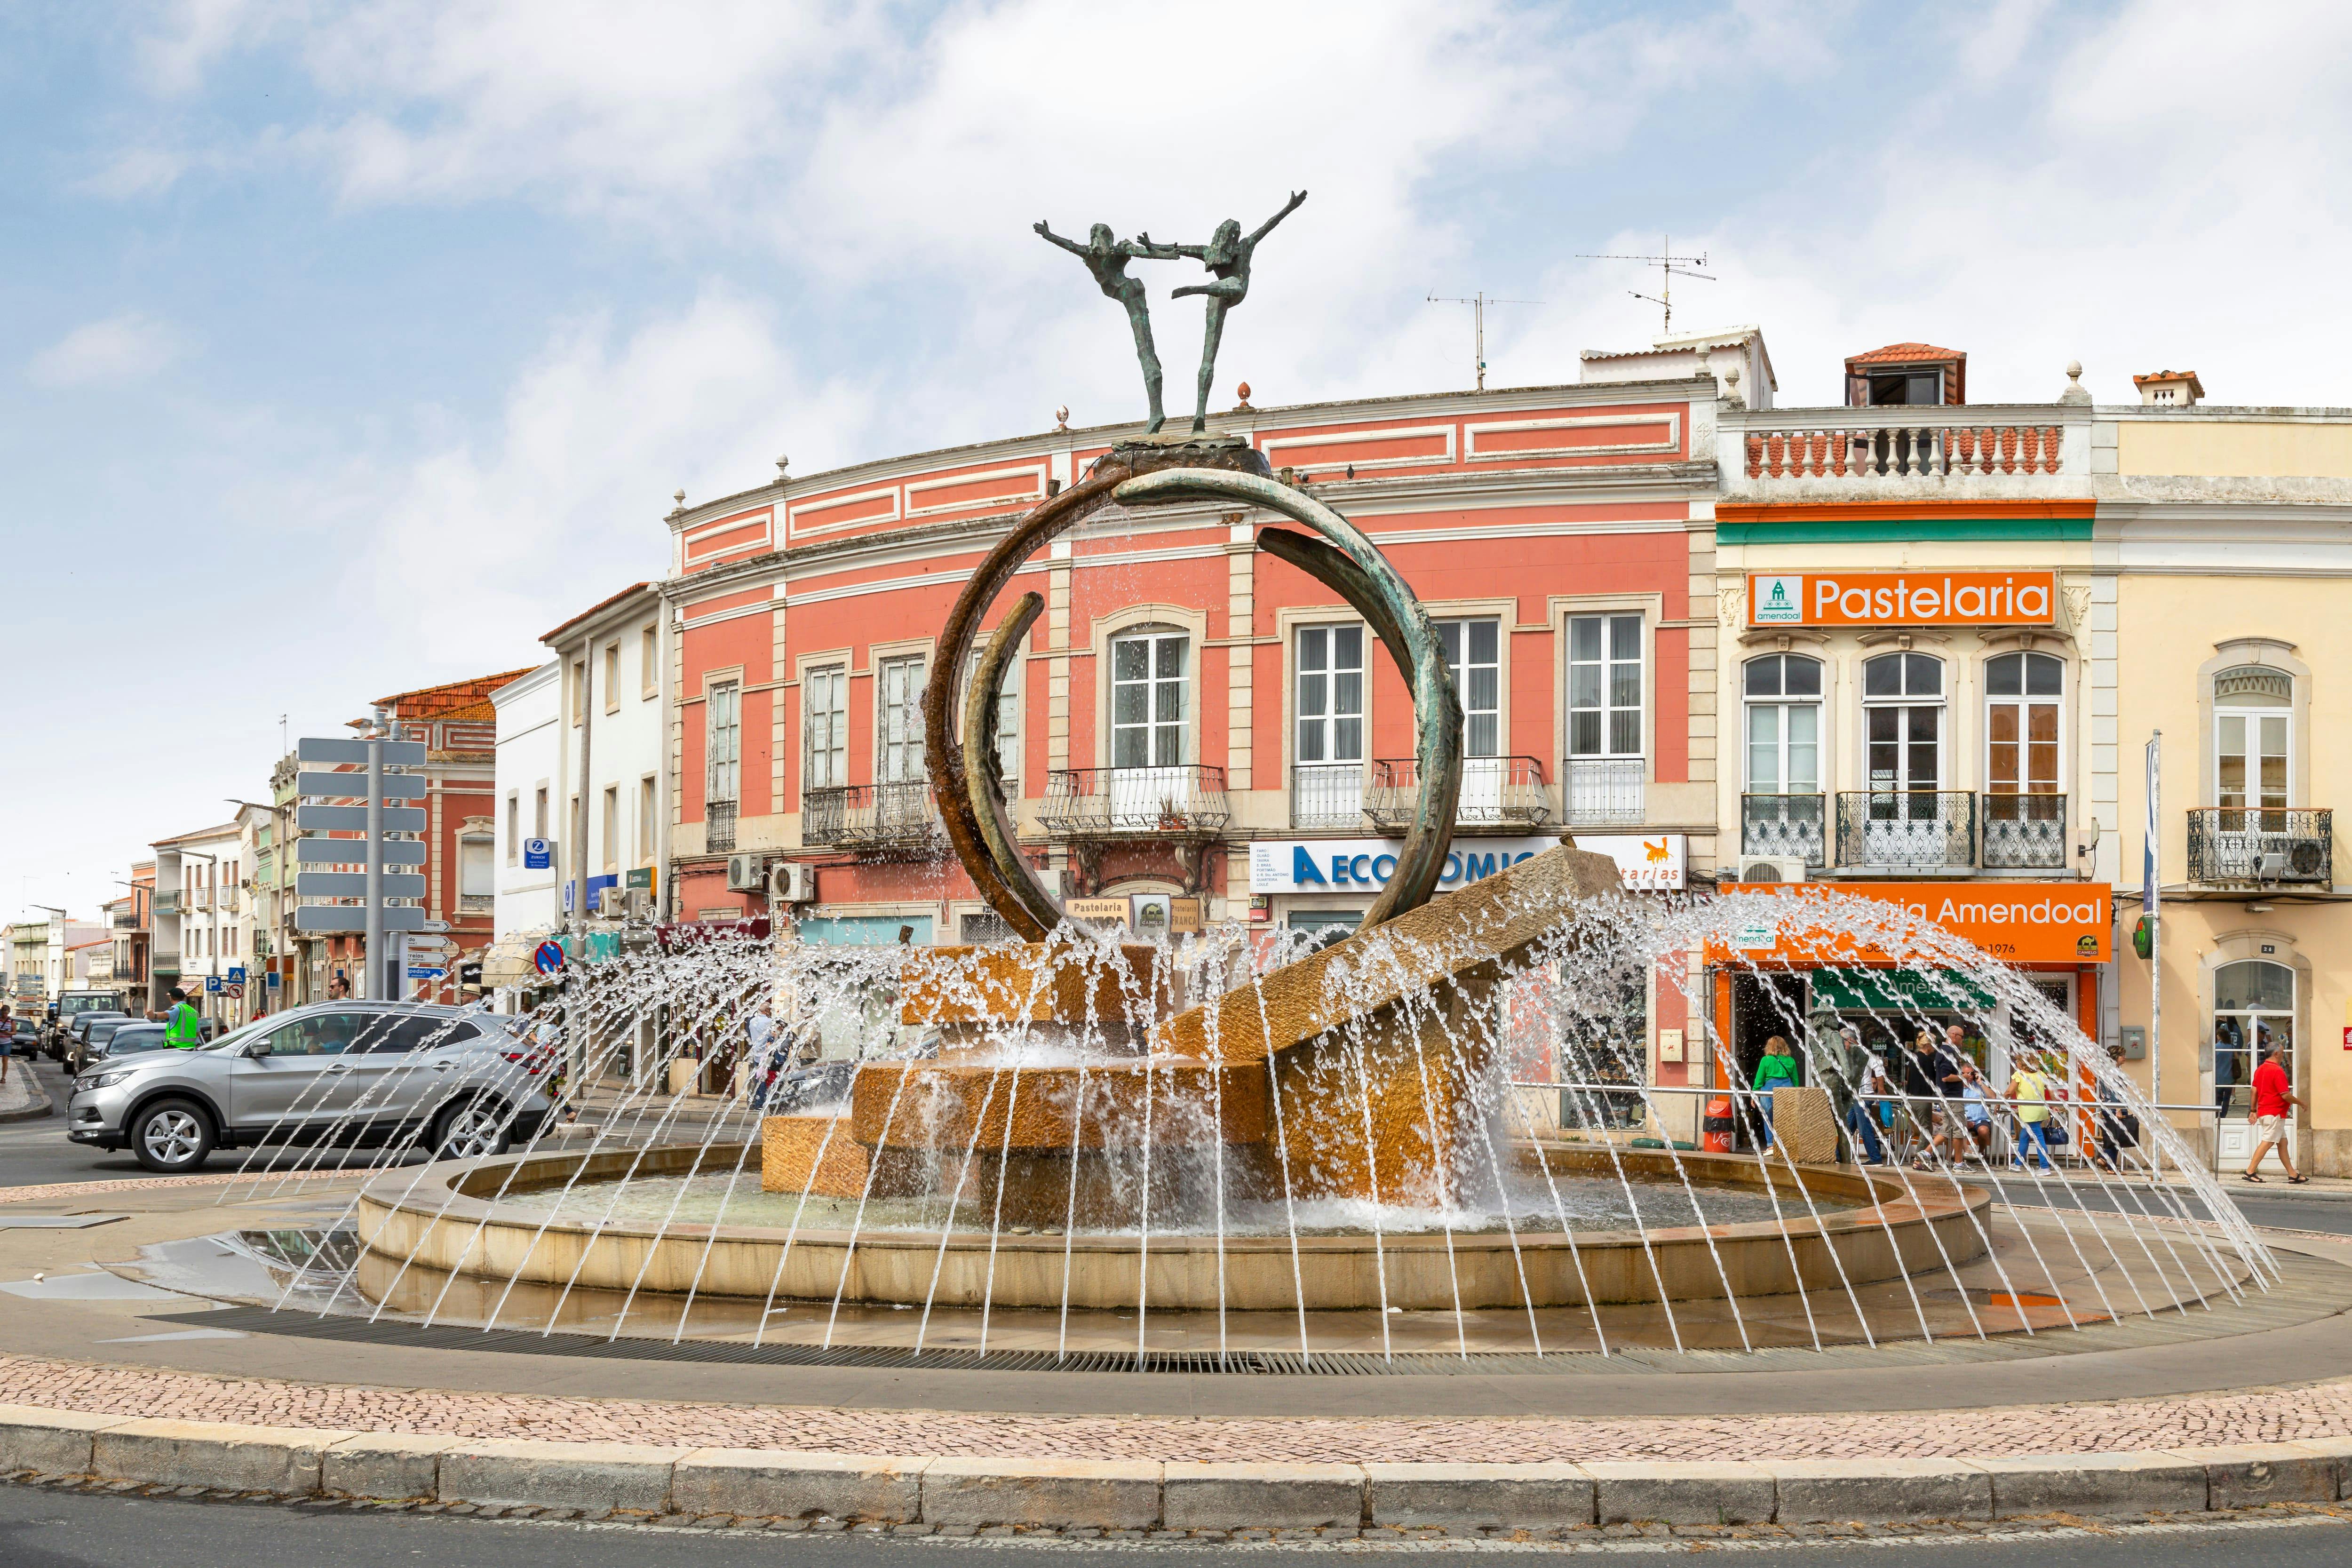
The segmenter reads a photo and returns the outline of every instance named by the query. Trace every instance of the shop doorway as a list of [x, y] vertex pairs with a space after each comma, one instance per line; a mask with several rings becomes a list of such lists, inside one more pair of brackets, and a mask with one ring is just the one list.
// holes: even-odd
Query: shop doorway
[[[2242, 1165], [2252, 1152], [2252, 1074], [2265, 1050], [2276, 1046], [2291, 1079], [2296, 1077], [2294, 1044], [2295, 974], [2292, 966], [2254, 958], [2222, 964], [2214, 971], [2213, 1086], [2217, 1118], [2217, 1154], [2220, 1162]], [[2288, 1141], [2293, 1147], [2293, 1118], [2288, 1118]]]
[[[1751, 1085], [1767, 1040], [1777, 1034], [1788, 1041], [1796, 1058], [1800, 1084], [1806, 1080], [1806, 1063], [1801, 1047], [1803, 1023], [1808, 1014], [1810, 987], [1803, 973], [1737, 973], [1732, 976], [1729, 1047], [1741, 1090]], [[1735, 1118], [1735, 1149], [1745, 1152], [1761, 1146], [1760, 1131], [1754, 1105], [1742, 1096]]]

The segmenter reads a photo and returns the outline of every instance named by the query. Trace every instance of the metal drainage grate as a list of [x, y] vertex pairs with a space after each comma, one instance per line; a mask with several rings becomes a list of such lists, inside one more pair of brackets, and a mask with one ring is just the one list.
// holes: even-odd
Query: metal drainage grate
[[614, 1341], [591, 1335], [417, 1324], [290, 1310], [244, 1307], [147, 1316], [152, 1321], [327, 1341], [439, 1349], [620, 1360], [868, 1368], [1009, 1372], [1068, 1372], [1346, 1376], [1584, 1371], [1612, 1363], [1590, 1352], [1555, 1352], [1541, 1358], [1527, 1352], [1400, 1353], [1390, 1359], [1366, 1352], [1318, 1352], [1309, 1357], [1294, 1351], [1148, 1351], [1144, 1352], [1090, 1351], [1062, 1355], [1042, 1351], [980, 1352], [955, 1348], [914, 1351], [906, 1347], [836, 1346], [689, 1340], [677, 1343], [633, 1337]]

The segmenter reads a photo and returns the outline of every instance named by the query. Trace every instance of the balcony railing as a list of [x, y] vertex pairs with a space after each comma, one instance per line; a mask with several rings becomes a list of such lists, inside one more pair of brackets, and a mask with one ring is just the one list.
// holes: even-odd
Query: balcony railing
[[1748, 794], [1741, 796], [1741, 854], [1745, 855], [1802, 858], [1809, 867], [1822, 868], [1825, 860], [1826, 796], [1821, 794]]
[[112, 927], [117, 930], [138, 930], [141, 925], [141, 916], [135, 912], [130, 911], [117, 911], [112, 918]]
[[1570, 758], [1563, 764], [1564, 822], [1570, 826], [1642, 826], [1645, 819], [1644, 782], [1646, 772], [1646, 759], [1637, 758]]
[[1950, 869], [1974, 867], [1977, 795], [1969, 792], [1917, 790], [1844, 792], [1837, 796], [1836, 832], [1837, 862], [1843, 868], [1895, 869]]
[[2300, 883], [2326, 885], [2332, 882], [2332, 811], [2251, 807], [2194, 808], [2188, 813], [2188, 854], [2189, 880], [2203, 883]]
[[153, 895], [151, 906], [152, 912], [156, 915], [175, 915], [183, 911], [180, 897], [177, 893], [159, 891]]
[[1981, 864], [1987, 868], [2063, 868], [2067, 863], [2067, 797], [2061, 793], [1988, 794], [1981, 800]]
[[904, 855], [929, 855], [946, 843], [929, 783], [914, 782], [811, 788], [803, 793], [802, 837], [805, 846]]
[[709, 853], [731, 852], [735, 848], [739, 807], [737, 801], [711, 801], [705, 804], [706, 822], [705, 850]]
[[1039, 814], [1049, 835], [1057, 837], [1202, 837], [1219, 833], [1231, 819], [1223, 768], [1202, 764], [1173, 764], [1146, 767], [1065, 770], [1049, 773]]
[[[1456, 829], [1528, 829], [1541, 826], [1553, 814], [1541, 762], [1533, 756], [1465, 757], [1455, 817]], [[1364, 812], [1382, 831], [1402, 832], [1409, 828], [1419, 788], [1416, 759], [1405, 758], [1376, 761]]]
[[2057, 475], [2065, 465], [2063, 425], [1987, 419], [1982, 411], [1942, 416], [1908, 408], [1843, 409], [1811, 416], [1768, 413], [1751, 417], [1742, 436], [1745, 476], [1750, 481]]
[[1293, 764], [1290, 818], [1293, 828], [1361, 828], [1368, 812], [1363, 765], [1360, 761], [1337, 763], [1307, 763]]

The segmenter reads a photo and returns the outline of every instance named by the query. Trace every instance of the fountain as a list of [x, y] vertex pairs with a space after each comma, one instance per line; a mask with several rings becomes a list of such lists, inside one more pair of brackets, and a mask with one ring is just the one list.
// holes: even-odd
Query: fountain
[[[2147, 1129], [2113, 1180], [2114, 1216], [2018, 1201], [1931, 1141], [1935, 1107], [1901, 1105], [1927, 1168], [1855, 1166], [1826, 1110], [1852, 1068], [1811, 1019], [1787, 1018], [1814, 1088], [1783, 1092], [1764, 1155], [1704, 1152], [1675, 1131], [1694, 1122], [1622, 1064], [1643, 1044], [1615, 1000], [1650, 984], [1693, 990], [1691, 955], [1755, 968], [1728, 937], [1770, 900], [1624, 894], [1612, 862], [1567, 843], [1437, 898], [1461, 782], [1461, 710], [1430, 622], [1409, 587], [1366, 536], [1234, 438], [1129, 442], [1018, 522], [973, 574], [940, 635], [935, 669], [977, 668], [958, 713], [947, 680], [926, 695], [928, 763], [950, 847], [1017, 940], [993, 946], [839, 952], [724, 938], [645, 952], [579, 975], [555, 1011], [578, 1081], [598, 1080], [646, 1016], [666, 1013], [672, 1055], [691, 1033], [726, 1035], [775, 996], [802, 1027], [849, 1037], [841, 1101], [771, 1115], [663, 1095], [667, 1057], [612, 1097], [593, 1131], [494, 1158], [383, 1169], [353, 1200], [351, 1280], [373, 1314], [550, 1332], [725, 1341], [803, 1354], [1130, 1356], [1138, 1366], [1294, 1353], [1305, 1366], [1339, 1356], [1737, 1349], [2038, 1332], [2211, 1307], [2267, 1287], [2276, 1265], [2128, 1080], [2019, 976], [1905, 910], [1822, 894], [1807, 915], [1841, 942], [1968, 974]], [[1103, 509], [1208, 500], [1302, 527], [1262, 523], [1258, 546], [1307, 571], [1353, 605], [1387, 647], [1413, 694], [1420, 797], [1386, 889], [1356, 932], [1318, 951], [1234, 926], [1169, 943], [1125, 943], [1071, 921], [1021, 854], [994, 765], [992, 722], [1006, 661], [1042, 606], [1024, 594], [981, 646], [981, 618], [1034, 551]], [[1695, 1044], [1728, 1066], [1694, 993]], [[2193, 1203], [2221, 1223], [2181, 1226]]]

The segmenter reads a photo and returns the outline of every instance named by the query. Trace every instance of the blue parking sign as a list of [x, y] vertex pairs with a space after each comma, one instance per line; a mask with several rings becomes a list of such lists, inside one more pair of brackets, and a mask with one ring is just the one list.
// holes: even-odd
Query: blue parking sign
[[207, 975], [205, 979], [205, 989], [207, 993], [215, 994], [222, 992], [224, 983], [222, 977], [217, 975]]

